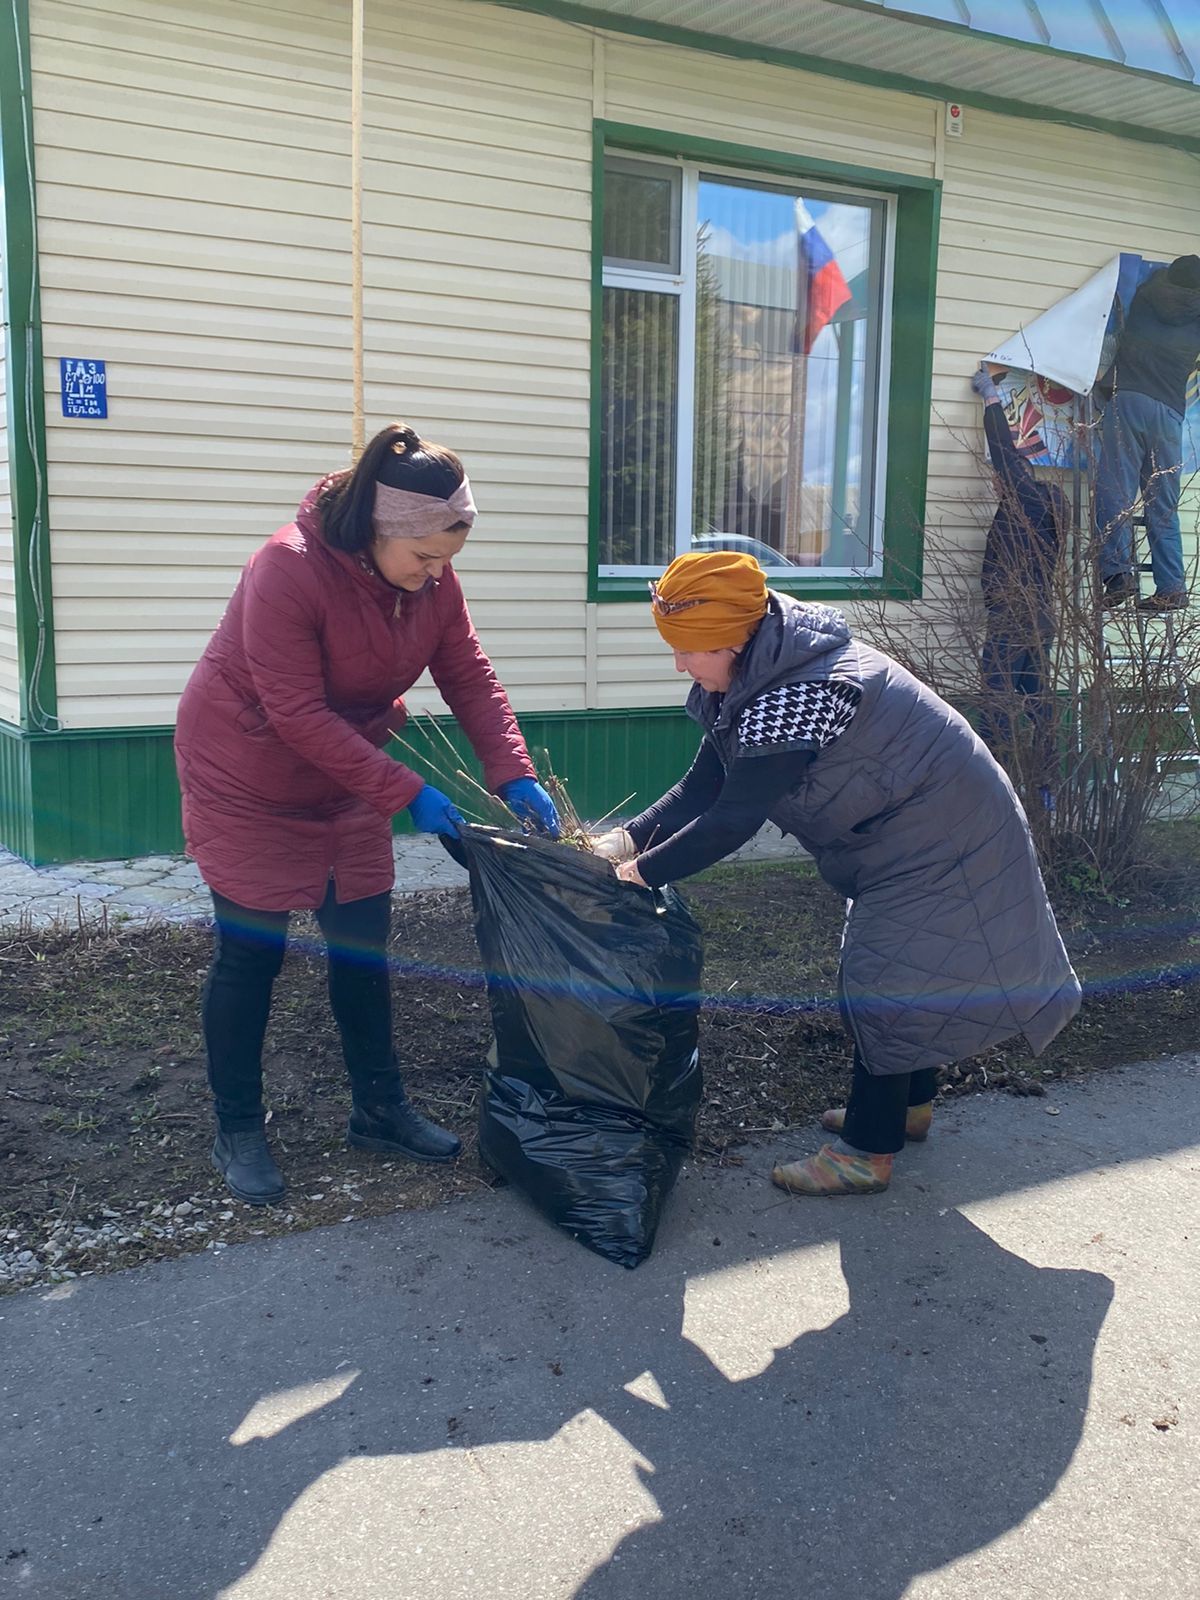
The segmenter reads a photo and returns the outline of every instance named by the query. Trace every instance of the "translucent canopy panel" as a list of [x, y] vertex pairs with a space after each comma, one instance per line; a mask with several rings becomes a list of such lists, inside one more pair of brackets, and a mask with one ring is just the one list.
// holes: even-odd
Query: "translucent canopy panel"
[[899, 16], [916, 16], [1027, 44], [1033, 44], [1193, 82], [1200, 78], [1200, 0], [864, 0], [865, 4]]

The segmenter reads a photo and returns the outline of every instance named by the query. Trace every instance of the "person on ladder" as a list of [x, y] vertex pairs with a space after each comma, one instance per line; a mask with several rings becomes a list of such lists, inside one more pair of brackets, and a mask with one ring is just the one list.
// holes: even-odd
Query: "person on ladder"
[[1200, 256], [1189, 254], [1154, 272], [1135, 293], [1112, 365], [1096, 386], [1105, 403], [1100, 423], [1094, 502], [1104, 606], [1112, 609], [1139, 595], [1132, 514], [1140, 493], [1155, 587], [1153, 594], [1136, 600], [1139, 611], [1158, 615], [1188, 606], [1178, 510], [1187, 383], [1200, 355]]
[[1012, 714], [1020, 707], [1031, 723], [1036, 786], [1047, 809], [1052, 810], [1055, 745], [1053, 698], [1048, 685], [1051, 651], [1055, 635], [1054, 588], [1056, 571], [1070, 524], [1070, 506], [1060, 486], [1039, 480], [1017, 448], [989, 368], [981, 363], [971, 385], [984, 403], [984, 428], [999, 501], [987, 535], [981, 577], [987, 624], [981, 662], [984, 692], [979, 734], [999, 761], [1010, 766], [1017, 747]]

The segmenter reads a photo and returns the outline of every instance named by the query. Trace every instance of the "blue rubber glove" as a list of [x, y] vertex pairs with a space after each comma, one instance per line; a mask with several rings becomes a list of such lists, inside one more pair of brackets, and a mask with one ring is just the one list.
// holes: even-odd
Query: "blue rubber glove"
[[1000, 397], [992, 378], [985, 366], [981, 363], [976, 373], [972, 376], [971, 383], [972, 388], [986, 404], [999, 402]]
[[459, 837], [459, 831], [465, 820], [448, 796], [427, 784], [418, 793], [407, 808], [415, 828], [419, 832], [444, 835], [453, 839]]
[[560, 820], [554, 802], [543, 786], [533, 778], [519, 778], [502, 784], [498, 790], [499, 796], [514, 814], [523, 822], [531, 822], [538, 831], [557, 839], [561, 830]]

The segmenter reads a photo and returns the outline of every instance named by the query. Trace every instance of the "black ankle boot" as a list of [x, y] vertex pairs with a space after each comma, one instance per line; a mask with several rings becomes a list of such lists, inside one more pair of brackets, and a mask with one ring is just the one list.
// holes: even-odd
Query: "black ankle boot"
[[1103, 592], [1101, 600], [1102, 607], [1112, 609], [1122, 606], [1130, 599], [1139, 596], [1139, 582], [1136, 572], [1120, 572], [1103, 580]]
[[285, 1193], [285, 1183], [267, 1145], [264, 1130], [260, 1127], [228, 1131], [218, 1130], [212, 1151], [212, 1164], [222, 1175], [230, 1191], [237, 1199], [252, 1205], [268, 1205], [281, 1201]]
[[403, 1098], [372, 1105], [353, 1104], [347, 1134], [347, 1145], [384, 1155], [394, 1155], [417, 1161], [443, 1163], [453, 1159], [461, 1152], [461, 1140], [420, 1114]]

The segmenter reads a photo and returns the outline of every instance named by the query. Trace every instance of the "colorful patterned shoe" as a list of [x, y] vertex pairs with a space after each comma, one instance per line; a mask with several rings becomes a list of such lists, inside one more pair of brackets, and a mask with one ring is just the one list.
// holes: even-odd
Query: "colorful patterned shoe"
[[892, 1154], [872, 1155], [854, 1155], [837, 1151], [833, 1146], [827, 1144], [814, 1156], [802, 1161], [774, 1167], [771, 1175], [773, 1183], [793, 1194], [824, 1196], [879, 1193], [888, 1188], [894, 1160]]
[[[912, 1142], [923, 1142], [928, 1138], [932, 1119], [932, 1101], [920, 1105], [909, 1107], [906, 1115], [905, 1128], [905, 1138]], [[820, 1118], [820, 1126], [827, 1131], [838, 1134], [843, 1132], [846, 1112], [844, 1108], [826, 1110]]]

